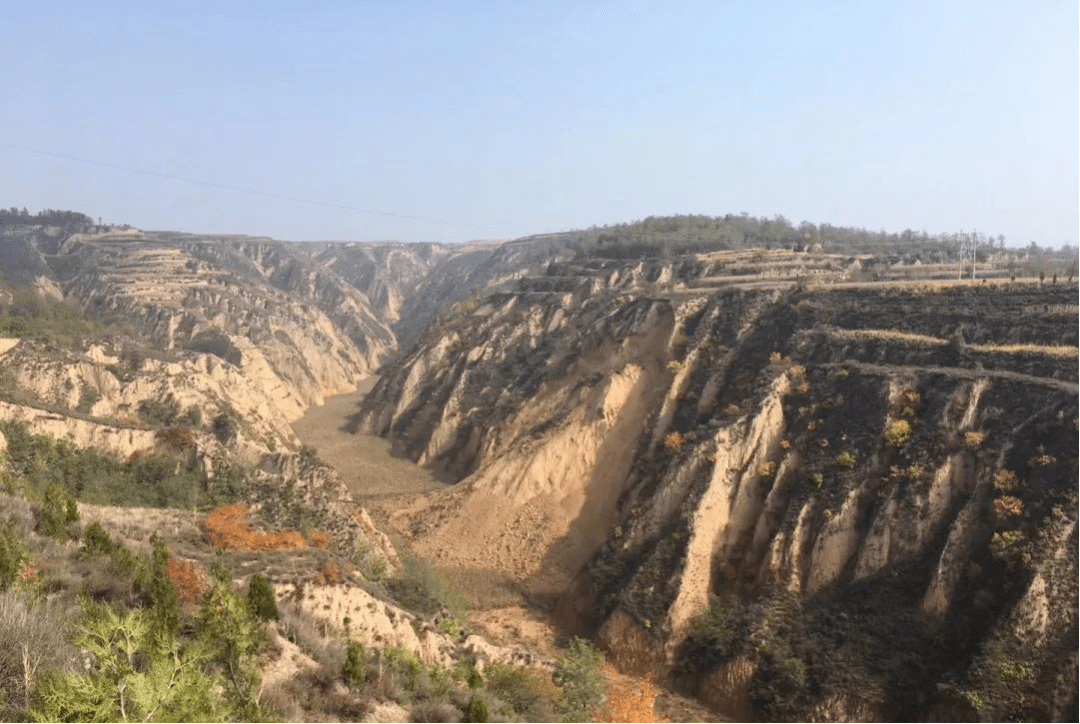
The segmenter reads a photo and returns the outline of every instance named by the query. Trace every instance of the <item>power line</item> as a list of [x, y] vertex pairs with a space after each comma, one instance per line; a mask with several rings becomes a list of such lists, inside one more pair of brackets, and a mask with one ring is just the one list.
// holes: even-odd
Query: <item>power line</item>
[[0, 142], [0, 147], [8, 148], [87, 164], [117, 169], [125, 171], [193, 184], [308, 204], [396, 218], [414, 220], [437, 224], [462, 226], [495, 231], [495, 227], [480, 224], [433, 219], [414, 215], [356, 207], [348, 205], [303, 198], [295, 196], [235, 186], [143, 169], [135, 168], [109, 162], [83, 158]]

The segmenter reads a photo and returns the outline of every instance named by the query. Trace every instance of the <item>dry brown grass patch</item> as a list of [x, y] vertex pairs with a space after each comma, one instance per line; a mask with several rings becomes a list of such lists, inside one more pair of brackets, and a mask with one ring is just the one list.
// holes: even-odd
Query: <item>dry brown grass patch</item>
[[308, 534], [308, 542], [312, 547], [320, 549], [329, 549], [331, 542], [331, 534], [325, 531], [316, 530]]
[[652, 681], [618, 674], [605, 662], [600, 668], [608, 683], [607, 700], [603, 707], [594, 712], [594, 722], [664, 722], [655, 712], [656, 692]]
[[996, 519], [1000, 522], [1013, 518], [1019, 517], [1023, 512], [1023, 502], [1014, 496], [1008, 495], [997, 497], [993, 502], [993, 509]]
[[964, 440], [965, 444], [968, 448], [973, 450], [978, 448], [985, 439], [985, 433], [978, 431], [968, 431], [964, 433]]
[[672, 431], [665, 436], [663, 441], [665, 448], [669, 453], [674, 454], [679, 452], [684, 442], [683, 436], [678, 431]]
[[182, 452], [187, 452], [194, 448], [195, 444], [195, 438], [191, 428], [184, 426], [172, 426], [158, 430], [155, 434], [155, 439], [173, 449]]
[[318, 576], [316, 580], [320, 585], [327, 584], [332, 585], [336, 585], [340, 583], [342, 579], [341, 571], [338, 565], [334, 561], [326, 560], [319, 565], [318, 572]]
[[176, 586], [185, 607], [190, 611], [194, 608], [199, 598], [205, 591], [207, 587], [207, 577], [205, 572], [195, 561], [182, 560], [170, 555], [165, 564], [165, 572]]
[[245, 505], [239, 503], [217, 508], [207, 515], [205, 522], [208, 541], [216, 547], [237, 550], [275, 550], [305, 548], [307, 544], [302, 534], [297, 531], [260, 532], [252, 529], [241, 520], [247, 512]]

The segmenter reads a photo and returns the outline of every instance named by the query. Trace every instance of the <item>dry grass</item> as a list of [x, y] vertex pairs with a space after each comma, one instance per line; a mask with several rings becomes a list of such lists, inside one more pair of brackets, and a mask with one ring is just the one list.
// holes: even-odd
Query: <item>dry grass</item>
[[204, 570], [195, 561], [182, 560], [170, 555], [165, 564], [165, 572], [177, 587], [182, 603], [188, 611], [193, 610], [199, 598], [206, 590], [208, 578]]
[[993, 352], [1009, 354], [1024, 353], [1031, 353], [1044, 355], [1061, 359], [1077, 359], [1080, 355], [1080, 348], [1072, 346], [1047, 346], [1028, 344], [993, 345], [988, 344], [970, 344], [970, 349], [982, 352]]
[[6, 694], [0, 698], [0, 718], [6, 721], [19, 721], [26, 715], [34, 685], [39, 675], [49, 668], [67, 668], [74, 663], [76, 652], [66, 639], [67, 623], [73, 613], [62, 603], [54, 600], [39, 599], [28, 601], [14, 591], [0, 592], [0, 690]]
[[1023, 502], [1014, 496], [1008, 495], [1004, 495], [995, 499], [992, 505], [995, 517], [999, 522], [1003, 522], [1009, 519], [1019, 517], [1023, 512]]
[[663, 442], [665, 449], [671, 454], [675, 454], [679, 452], [684, 442], [683, 436], [678, 431], [672, 431], [664, 437]]
[[335, 561], [325, 560], [320, 565], [318, 569], [318, 575], [315, 582], [320, 585], [326, 585], [324, 584], [335, 585], [340, 584], [342, 579], [341, 570]]
[[126, 508], [110, 506], [98, 506], [80, 503], [79, 510], [84, 523], [98, 522], [115, 537], [123, 541], [145, 543], [153, 532], [171, 539], [191, 538], [192, 542], [197, 539], [198, 522], [202, 515], [195, 512], [177, 509], [139, 508]]
[[947, 341], [936, 337], [897, 330], [871, 329], [860, 329], [858, 330], [834, 330], [827, 333], [832, 339], [840, 341], [851, 341], [880, 340], [909, 343], [925, 346], [941, 346], [947, 344]]
[[320, 549], [329, 549], [331, 542], [331, 536], [328, 532], [316, 530], [311, 532], [308, 536], [308, 542], [312, 547]]
[[261, 532], [252, 529], [241, 520], [247, 513], [246, 506], [238, 503], [217, 508], [207, 515], [205, 523], [208, 541], [214, 546], [234, 550], [275, 550], [305, 548], [307, 544], [302, 534], [296, 531]]
[[594, 722], [664, 722], [655, 712], [656, 692], [652, 681], [618, 674], [606, 662], [601, 666], [601, 670], [608, 682], [607, 699], [603, 707], [594, 712]]
[[966, 446], [970, 449], [974, 450], [980, 447], [985, 438], [985, 433], [978, 431], [966, 431], [964, 434], [964, 441]]

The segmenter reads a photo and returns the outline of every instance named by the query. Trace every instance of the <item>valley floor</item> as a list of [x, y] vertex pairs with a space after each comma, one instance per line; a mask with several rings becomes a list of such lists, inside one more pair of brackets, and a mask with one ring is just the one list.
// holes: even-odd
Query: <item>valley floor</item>
[[[428, 493], [446, 488], [425, 469], [407, 460], [392, 456], [389, 442], [381, 438], [349, 432], [350, 422], [360, 403], [377, 381], [369, 377], [355, 392], [329, 397], [323, 405], [310, 408], [304, 416], [292, 424], [295, 433], [305, 445], [312, 445], [322, 460], [336, 469], [357, 502], [365, 506], [381, 527], [399, 539], [408, 537], [407, 532], [394, 525], [393, 512], [400, 507], [416, 505]], [[472, 606], [470, 620], [488, 640], [501, 645], [526, 646], [544, 657], [553, 658], [558, 655], [558, 630], [547, 614], [533, 606], [511, 584], [494, 571], [450, 569], [439, 570]], [[662, 690], [656, 690], [656, 715], [667, 721], [724, 721], [697, 701]], [[636, 691], [640, 683], [617, 672], [614, 668], [606, 667], [603, 672], [610, 685]]]
[[350, 419], [356, 412], [359, 404], [378, 379], [372, 376], [360, 384], [357, 391], [329, 397], [323, 405], [311, 407], [303, 417], [292, 423], [293, 430], [303, 443], [314, 447], [320, 459], [335, 468], [357, 501], [363, 505], [378, 508], [378, 501], [390, 496], [422, 493], [445, 487], [432, 477], [428, 471], [412, 462], [391, 456], [389, 442], [378, 437], [347, 432]]

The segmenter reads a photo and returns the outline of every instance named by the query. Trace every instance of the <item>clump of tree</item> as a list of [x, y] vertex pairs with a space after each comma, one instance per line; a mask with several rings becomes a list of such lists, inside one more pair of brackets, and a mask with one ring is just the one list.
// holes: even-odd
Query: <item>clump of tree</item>
[[782, 215], [755, 217], [745, 212], [714, 217], [702, 215], [651, 216], [642, 220], [577, 231], [530, 237], [530, 244], [547, 244], [572, 250], [582, 257], [633, 259], [652, 257], [672, 257], [684, 254], [755, 247], [791, 249], [798, 251], [818, 249], [835, 253], [854, 253], [900, 254], [944, 261], [955, 260], [963, 243], [966, 254], [973, 247], [982, 253], [984, 259], [990, 250], [1004, 248], [1005, 237], [1001, 235], [946, 233], [933, 234], [909, 229], [896, 233], [805, 221], [796, 224]]
[[13, 206], [7, 209], [0, 209], [0, 228], [22, 226], [58, 226], [68, 230], [79, 230], [93, 225], [93, 219], [89, 216], [78, 212], [49, 209], [44, 209], [35, 214], [31, 214], [25, 206], [21, 209]]
[[0, 429], [9, 444], [6, 453], [8, 486], [31, 496], [46, 496], [46, 490], [61, 491], [72, 499], [94, 504], [133, 507], [173, 507], [206, 510], [244, 498], [249, 488], [248, 474], [238, 466], [221, 466], [215, 473], [213, 485], [208, 484], [194, 458], [157, 454], [141, 455], [125, 461], [110, 453], [92, 448], [80, 448], [68, 441], [30, 433], [25, 423], [17, 421], [0, 421]]

